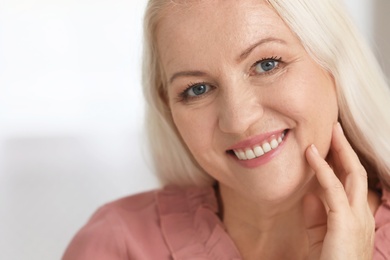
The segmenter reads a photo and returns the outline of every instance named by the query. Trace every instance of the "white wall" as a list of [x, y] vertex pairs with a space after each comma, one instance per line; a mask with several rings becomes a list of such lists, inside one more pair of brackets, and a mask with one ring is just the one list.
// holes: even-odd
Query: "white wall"
[[362, 33], [363, 34], [367, 37], [371, 39], [374, 37], [373, 32], [373, 20], [374, 12], [373, 14], [374, 8], [374, 2], [378, 1], [382, 1], [380, 0], [344, 0], [346, 6], [352, 18]]
[[[143, 100], [140, 87], [141, 35], [142, 14], [146, 1], [104, 0], [0, 0], [0, 259], [27, 259], [32, 260], [59, 259], [65, 247], [78, 228], [83, 224], [97, 207], [103, 203], [128, 194], [157, 187], [157, 183], [148, 167], [147, 153], [144, 149], [142, 127]], [[370, 6], [369, 1], [348, 0], [349, 6], [363, 32], [371, 38]]]
[[142, 144], [142, 124], [143, 104], [140, 83], [142, 12], [147, 1], [101, 0], [57, 0], [53, 1], [39, 0], [0, 0], [0, 259], [34, 260], [59, 259], [68, 241], [99, 205], [125, 195], [156, 187], [157, 183], [147, 166], [146, 153]]

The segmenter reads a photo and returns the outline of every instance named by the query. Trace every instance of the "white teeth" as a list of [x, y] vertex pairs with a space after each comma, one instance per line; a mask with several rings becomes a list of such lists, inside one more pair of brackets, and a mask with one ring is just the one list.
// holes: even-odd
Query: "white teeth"
[[272, 149], [270, 144], [268, 143], [264, 143], [262, 146], [264, 152], [267, 153]]
[[239, 155], [238, 158], [242, 160], [247, 160], [245, 153], [243, 151], [239, 151]]
[[270, 144], [272, 149], [274, 149], [278, 147], [279, 143], [274, 139], [273, 139]]
[[256, 158], [256, 156], [252, 150], [250, 149], [249, 149], [245, 151], [246, 158], [249, 160], [252, 159]]
[[284, 131], [278, 138], [274, 137], [270, 142], [266, 142], [261, 145], [257, 145], [252, 148], [247, 148], [244, 150], [233, 150], [236, 156], [239, 160], [250, 160], [263, 155], [266, 153], [270, 152], [271, 150], [275, 149], [282, 143], [285, 136], [285, 135]]
[[255, 146], [254, 148], [254, 152], [257, 157], [258, 157], [264, 154], [264, 153], [263, 149], [259, 146]]

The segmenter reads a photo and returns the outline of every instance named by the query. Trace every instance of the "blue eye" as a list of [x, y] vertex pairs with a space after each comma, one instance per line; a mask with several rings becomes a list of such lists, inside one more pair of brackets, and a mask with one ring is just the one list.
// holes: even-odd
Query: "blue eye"
[[279, 63], [279, 61], [277, 60], [271, 59], [267, 59], [256, 63], [255, 66], [255, 70], [256, 72], [261, 74], [262, 73], [268, 72], [273, 70], [274, 69], [278, 67]]
[[194, 97], [195, 96], [199, 96], [204, 94], [210, 90], [210, 86], [206, 84], [197, 84], [195, 85], [186, 90], [188, 96]]

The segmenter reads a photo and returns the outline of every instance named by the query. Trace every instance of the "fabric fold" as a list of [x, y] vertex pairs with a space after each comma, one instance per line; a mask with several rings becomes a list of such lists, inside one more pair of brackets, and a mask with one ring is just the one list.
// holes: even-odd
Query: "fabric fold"
[[240, 255], [236, 247], [226, 232], [221, 221], [217, 216], [218, 210], [217, 200], [213, 188], [211, 187], [188, 189], [181, 189], [172, 187], [168, 187], [156, 194], [161, 230], [174, 259], [235, 259], [241, 259]]

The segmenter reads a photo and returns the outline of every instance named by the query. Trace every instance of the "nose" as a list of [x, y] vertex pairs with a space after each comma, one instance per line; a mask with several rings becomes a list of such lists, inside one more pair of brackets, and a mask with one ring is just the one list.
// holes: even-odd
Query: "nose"
[[239, 88], [235, 87], [227, 88], [224, 89], [223, 93], [220, 97], [219, 115], [218, 122], [219, 127], [222, 132], [232, 134], [242, 134], [246, 132], [249, 128], [261, 119], [264, 113], [264, 109], [261, 103], [261, 101], [257, 94], [249, 88], [241, 86]]

